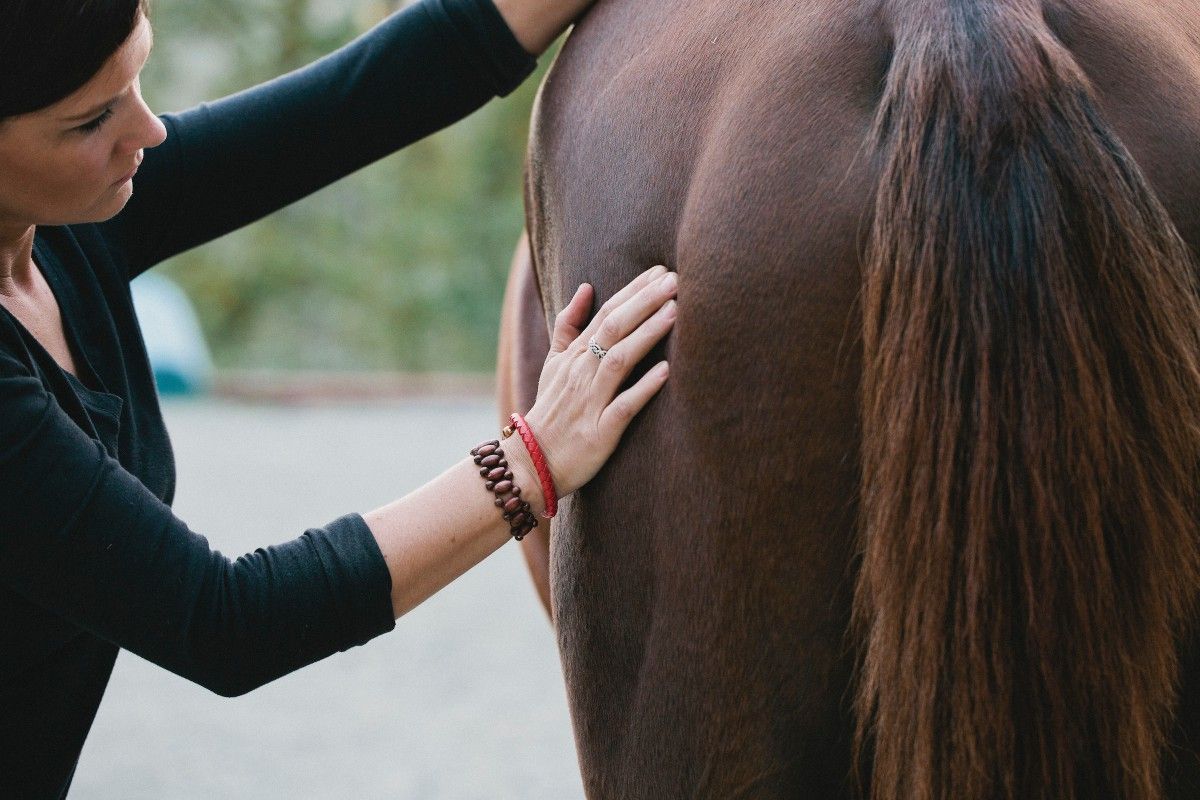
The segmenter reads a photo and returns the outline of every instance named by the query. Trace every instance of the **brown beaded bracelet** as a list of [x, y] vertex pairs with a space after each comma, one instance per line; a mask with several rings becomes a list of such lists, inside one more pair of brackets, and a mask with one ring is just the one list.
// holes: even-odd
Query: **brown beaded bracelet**
[[492, 440], [479, 445], [471, 451], [474, 463], [480, 467], [480, 476], [484, 479], [487, 490], [495, 494], [495, 505], [501, 509], [503, 517], [510, 525], [512, 538], [520, 541], [538, 526], [538, 521], [528, 502], [521, 498], [521, 488], [515, 484], [513, 474], [510, 470], [499, 440]]

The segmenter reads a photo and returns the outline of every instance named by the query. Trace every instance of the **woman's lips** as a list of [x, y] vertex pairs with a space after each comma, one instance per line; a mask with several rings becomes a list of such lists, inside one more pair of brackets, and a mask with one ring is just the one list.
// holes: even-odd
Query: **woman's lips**
[[133, 170], [123, 177], [117, 180], [114, 185], [120, 185], [129, 181], [136, 175], [138, 169], [136, 166]]
[[118, 186], [131, 180], [137, 173], [140, 167], [141, 159], [139, 159], [132, 170], [124, 176], [114, 182], [113, 186]]

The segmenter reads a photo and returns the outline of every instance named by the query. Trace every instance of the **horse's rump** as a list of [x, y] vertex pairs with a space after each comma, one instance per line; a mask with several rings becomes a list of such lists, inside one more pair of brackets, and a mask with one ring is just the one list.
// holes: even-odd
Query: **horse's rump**
[[[694, 0], [602, 0], [573, 34], [540, 95], [530, 153], [529, 224], [546, 314], [556, 313], [579, 282], [592, 281], [603, 298], [653, 263], [667, 263], [681, 272], [680, 317], [667, 349], [673, 377], [596, 480], [567, 502], [556, 525], [552, 564], [555, 612], [585, 781], [591, 797], [852, 797], [853, 669], [858, 657], [850, 631], [860, 477], [859, 396], [862, 365], [861, 266], [881, 169], [869, 140], [892, 52], [892, 23], [883, 4]], [[1200, 183], [1163, 161], [1154, 130], [1170, 130], [1178, 145], [1173, 157], [1200, 165], [1200, 134], [1183, 145], [1183, 130], [1200, 131], [1200, 96], [1168, 107], [1163, 95], [1178, 96], [1178, 71], [1170, 80], [1094, 75], [1123, 134], [1194, 249], [1200, 241], [1200, 221], [1183, 225]], [[1083, 28], [1083, 43], [1112, 60], [1116, 51]], [[1148, 105], [1167, 117], [1151, 127], [1137, 114]]]

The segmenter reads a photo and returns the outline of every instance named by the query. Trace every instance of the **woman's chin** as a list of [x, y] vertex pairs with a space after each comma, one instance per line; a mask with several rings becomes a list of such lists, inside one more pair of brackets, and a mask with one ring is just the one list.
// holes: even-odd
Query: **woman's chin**
[[131, 179], [114, 186], [109, 194], [94, 207], [95, 214], [89, 215], [94, 218], [86, 221], [96, 223], [108, 221], [122, 211], [133, 195], [133, 180]]

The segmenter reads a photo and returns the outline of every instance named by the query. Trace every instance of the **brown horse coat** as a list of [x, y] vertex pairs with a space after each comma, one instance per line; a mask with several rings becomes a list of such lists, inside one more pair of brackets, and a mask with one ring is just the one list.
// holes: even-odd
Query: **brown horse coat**
[[[651, 264], [665, 263], [680, 272], [679, 319], [666, 350], [673, 372], [666, 389], [635, 422], [614, 458], [593, 482], [565, 502], [554, 528], [548, 578], [585, 784], [591, 798], [846, 798], [864, 796], [872, 760], [854, 771], [855, 671], [865, 652], [851, 620], [860, 563], [864, 261], [884, 163], [872, 139], [900, 28], [938, 3], [837, 0], [601, 0], [573, 32], [540, 94], [529, 153], [528, 210], [533, 261], [517, 255], [502, 335], [501, 410], [529, 406], [545, 346], [545, 326], [583, 280], [594, 283], [602, 300]], [[1193, 256], [1200, 251], [1200, 2], [1072, 0], [1044, 5], [1045, 24], [1091, 80], [1098, 110], [1132, 154]], [[1200, 648], [1185, 636], [1179, 692], [1162, 767], [1164, 798], [1200, 798]], [[898, 791], [914, 798], [946, 796], [929, 787]], [[1103, 772], [1081, 745], [1078, 768]]]

